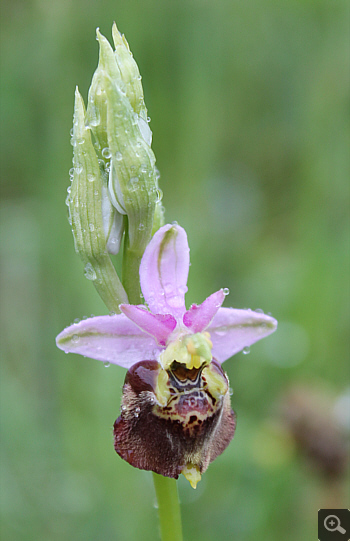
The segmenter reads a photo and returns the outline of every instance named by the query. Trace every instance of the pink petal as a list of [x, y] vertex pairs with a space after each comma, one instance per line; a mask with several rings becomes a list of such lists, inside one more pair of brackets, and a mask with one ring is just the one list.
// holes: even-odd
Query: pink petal
[[167, 224], [158, 230], [154, 235], [146, 249], [141, 262], [140, 269], [140, 279], [142, 292], [151, 312], [161, 314], [171, 314], [178, 318], [182, 316], [186, 309], [185, 307], [184, 296], [187, 290], [187, 280], [189, 268], [189, 249], [185, 230], [181, 226]]
[[120, 307], [121, 311], [133, 322], [144, 331], [154, 337], [160, 345], [165, 345], [169, 336], [176, 327], [176, 320], [171, 314], [153, 314], [144, 307], [126, 304], [122, 304]]
[[267, 336], [276, 330], [277, 326], [277, 321], [273, 318], [264, 314], [250, 310], [242, 310], [230, 308], [220, 308], [208, 328], [206, 329], [210, 334], [213, 345], [213, 357], [222, 363], [226, 360], [246, 347], [248, 347], [257, 341]]
[[56, 341], [58, 347], [67, 353], [75, 353], [99, 360], [112, 363], [129, 369], [135, 363], [142, 360], [155, 359], [160, 349], [153, 337], [150, 336], [141, 330], [123, 314], [119, 314], [112, 316], [100, 316], [83, 320], [66, 328], [57, 336]]
[[221, 306], [224, 300], [225, 296], [223, 289], [221, 289], [214, 293], [207, 298], [203, 303], [199, 305], [193, 304], [188, 311], [184, 313], [183, 319], [183, 323], [195, 333], [203, 331], [210, 323]]

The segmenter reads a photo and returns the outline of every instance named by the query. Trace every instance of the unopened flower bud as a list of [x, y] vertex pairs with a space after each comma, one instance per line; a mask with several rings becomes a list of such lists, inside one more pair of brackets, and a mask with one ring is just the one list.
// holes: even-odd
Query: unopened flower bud
[[[155, 157], [151, 149], [152, 134], [148, 124], [147, 113], [144, 100], [140, 74], [125, 37], [120, 35], [115, 24], [112, 28], [115, 52], [106, 38], [97, 29], [97, 37], [99, 44], [99, 62], [89, 91], [87, 115], [87, 123], [92, 133], [95, 143], [95, 151], [108, 173], [108, 198], [118, 214], [125, 215], [124, 223], [126, 227], [125, 231], [124, 256], [128, 273], [122, 279], [128, 294], [128, 277], [134, 282], [133, 278], [138, 276], [138, 269], [142, 255], [150, 239], [155, 226], [163, 225], [163, 208], [160, 203], [161, 198], [158, 186], [158, 172], [155, 166]], [[107, 248], [111, 250], [110, 241]], [[120, 224], [122, 219], [118, 218]]]
[[122, 233], [122, 216], [118, 219], [117, 211], [110, 204], [105, 185], [105, 175], [101, 168], [92, 142], [90, 129], [85, 125], [85, 109], [83, 101], [78, 89], [76, 89], [72, 143], [74, 150], [73, 162], [72, 183], [67, 200], [74, 239], [76, 249], [85, 264], [85, 276], [93, 282], [102, 299], [111, 310], [119, 311], [119, 303], [127, 301], [127, 296], [109, 257], [108, 252], [108, 244], [113, 244], [111, 239], [115, 239], [114, 254], [118, 250]]
[[[118, 50], [123, 53], [117, 64], [116, 55], [107, 40], [97, 31], [100, 48], [100, 61], [99, 65], [101, 86], [106, 98], [107, 113], [106, 120], [107, 146], [102, 151], [106, 158], [110, 160], [110, 167], [108, 187], [111, 200], [119, 212], [126, 214], [128, 218], [128, 231], [130, 248], [142, 254], [150, 238], [157, 195], [157, 188], [155, 164], [155, 157], [150, 147], [151, 137], [146, 120], [139, 115], [140, 107], [136, 110], [132, 107], [142, 99], [142, 88], [137, 88], [136, 83], [140, 83], [134, 70], [130, 69], [135, 63], [125, 46], [118, 45]], [[101, 134], [102, 126], [99, 126], [99, 139], [103, 141]], [[115, 30], [115, 36], [119, 33]], [[92, 125], [93, 134], [95, 129]]]

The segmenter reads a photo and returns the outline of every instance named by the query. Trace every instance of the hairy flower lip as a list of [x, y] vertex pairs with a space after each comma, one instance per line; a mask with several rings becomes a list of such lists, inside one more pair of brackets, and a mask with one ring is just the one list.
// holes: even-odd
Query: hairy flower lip
[[[213, 361], [217, 376], [225, 387], [224, 395], [217, 398], [205, 390], [205, 385], [199, 385], [198, 390], [195, 386], [190, 393], [173, 387], [174, 381], [164, 380], [171, 390], [166, 405], [160, 406], [154, 395], [154, 376], [165, 371], [154, 361], [145, 361], [137, 364], [128, 371], [123, 389], [121, 415], [114, 424], [114, 443], [116, 452], [125, 460], [135, 467], [156, 472], [162, 475], [177, 479], [182, 472], [194, 488], [212, 461], [223, 452], [230, 442], [235, 432], [235, 413], [231, 410], [227, 376], [219, 364]], [[144, 369], [141, 379], [139, 376]]]

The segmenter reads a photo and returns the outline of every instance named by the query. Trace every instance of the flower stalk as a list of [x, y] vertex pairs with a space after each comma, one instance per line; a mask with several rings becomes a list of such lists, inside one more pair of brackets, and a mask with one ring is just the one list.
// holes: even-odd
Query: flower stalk
[[183, 541], [182, 533], [181, 514], [176, 480], [170, 479], [157, 474], [153, 472], [153, 478], [157, 500], [161, 537], [162, 541]]

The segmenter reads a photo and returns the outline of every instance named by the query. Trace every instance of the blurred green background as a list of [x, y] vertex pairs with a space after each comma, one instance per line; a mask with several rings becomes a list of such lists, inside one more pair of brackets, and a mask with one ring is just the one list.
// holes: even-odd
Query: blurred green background
[[350, 397], [348, 372], [349, 228], [347, 213], [349, 190], [349, 130], [347, 101], [349, 88], [349, 3], [342, 0], [251, 0], [83, 1], [16, 0], [2, 2], [1, 33], [1, 290], [2, 536], [3, 540], [74, 541], [157, 539], [157, 517], [151, 474], [133, 469], [113, 452], [111, 427], [118, 414], [125, 370], [58, 351], [54, 337], [75, 318], [107, 312], [84, 272], [75, 251], [64, 204], [72, 155], [69, 132], [72, 124], [74, 89], [77, 83], [85, 100], [97, 59], [96, 26], [110, 39], [113, 19], [127, 38], [141, 71], [168, 221], [177, 220], [188, 232], [192, 263], [186, 304], [200, 301], [222, 286], [231, 288], [226, 306], [260, 308], [273, 314], [280, 322], [278, 333], [253, 346], [249, 356], [239, 354], [225, 364], [234, 393], [231, 401], [239, 419], [235, 438], [224, 454], [213, 463], [194, 492], [183, 478], [179, 481], [185, 540], [306, 541], [317, 538], [317, 509], [324, 507], [346, 507], [346, 424]]

